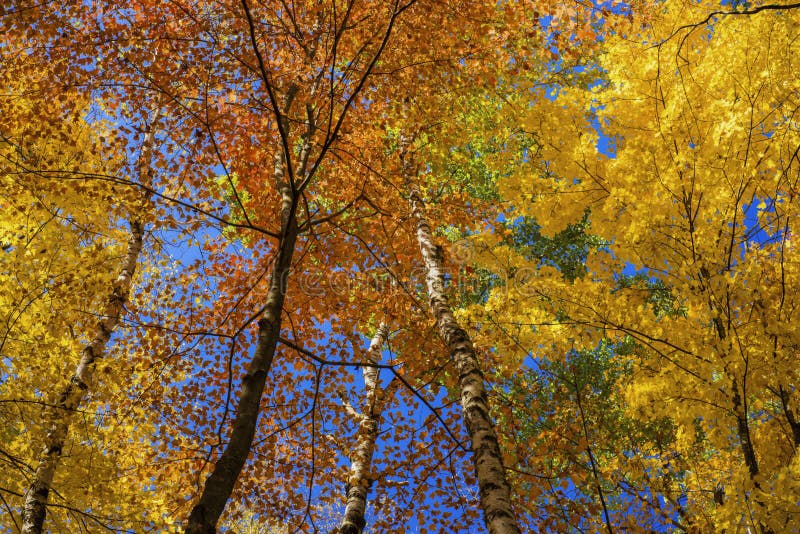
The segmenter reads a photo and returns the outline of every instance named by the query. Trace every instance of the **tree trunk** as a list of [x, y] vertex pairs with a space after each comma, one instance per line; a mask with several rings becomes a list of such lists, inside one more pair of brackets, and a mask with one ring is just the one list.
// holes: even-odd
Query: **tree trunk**
[[279, 249], [273, 270], [263, 318], [258, 321], [259, 330], [257, 345], [241, 387], [238, 406], [231, 431], [230, 440], [204, 485], [201, 497], [191, 511], [186, 529], [186, 534], [212, 534], [216, 532], [216, 525], [249, 454], [260, 412], [260, 402], [279, 338], [282, 310], [286, 292], [285, 283], [288, 277], [297, 235], [297, 220], [292, 213], [289, 226]]
[[[250, 452], [260, 412], [260, 401], [280, 336], [282, 313], [293, 256], [299, 231], [297, 218], [295, 197], [286, 170], [291, 155], [279, 152], [275, 159], [274, 175], [281, 198], [281, 232], [276, 256], [274, 260], [263, 316], [258, 322], [259, 330], [255, 352], [242, 382], [236, 414], [233, 420], [230, 440], [206, 481], [200, 498], [190, 512], [186, 528], [186, 534], [212, 534], [216, 532], [216, 526]], [[299, 158], [299, 176], [305, 176], [314, 126], [309, 119]], [[285, 112], [289, 111], [297, 91], [297, 86], [292, 86], [287, 93]], [[284, 114], [282, 118], [284, 133], [288, 135], [289, 123]]]
[[417, 226], [417, 238], [424, 263], [430, 308], [435, 318], [440, 335], [447, 345], [457, 372], [466, 429], [470, 439], [484, 520], [490, 534], [519, 534], [520, 530], [511, 504], [510, 487], [507, 481], [498, 442], [489, 413], [489, 409], [483, 376], [471, 339], [455, 319], [445, 290], [442, 251], [434, 242], [432, 231], [425, 214], [425, 206], [418, 188], [411, 183], [414, 172], [406, 150], [408, 141], [401, 138], [401, 156], [405, 177], [410, 189], [410, 207]]
[[[373, 454], [378, 435], [382, 413], [382, 403], [380, 397], [379, 372], [378, 368], [365, 366], [363, 372], [365, 385], [366, 401], [363, 413], [359, 414], [353, 410], [355, 416], [359, 418], [359, 428], [357, 434], [355, 452], [350, 456], [351, 464], [347, 487], [347, 501], [343, 520], [339, 529], [339, 534], [361, 534], [366, 523], [365, 516], [367, 495], [371, 482], [370, 474]], [[381, 358], [381, 349], [388, 335], [388, 326], [382, 321], [371, 341], [367, 356], [370, 362], [378, 364]]]
[[[752, 441], [747, 418], [747, 410], [743, 404], [742, 397], [739, 392], [739, 388], [735, 379], [732, 380], [734, 414], [735, 414], [737, 425], [737, 431], [740, 441], [740, 445], [745, 462], [752, 480], [759, 474], [759, 468], [755, 452]], [[756, 485], [758, 488], [758, 481]]]
[[[43, 450], [37, 463], [34, 475], [26, 491], [22, 514], [22, 534], [38, 534], [42, 532], [50, 490], [69, 430], [72, 417], [86, 397], [91, 385], [97, 361], [103, 357], [105, 348], [124, 311], [131, 291], [132, 281], [143, 245], [144, 233], [144, 222], [138, 219], [130, 221], [130, 230], [127, 248], [122, 267], [113, 285], [101, 319], [96, 323], [92, 339], [83, 349], [79, 362], [73, 375], [53, 406], [45, 415], [47, 431]], [[159, 120], [157, 110], [144, 138], [138, 165], [139, 182], [146, 185], [151, 182], [151, 163], [153, 151], [155, 123]]]

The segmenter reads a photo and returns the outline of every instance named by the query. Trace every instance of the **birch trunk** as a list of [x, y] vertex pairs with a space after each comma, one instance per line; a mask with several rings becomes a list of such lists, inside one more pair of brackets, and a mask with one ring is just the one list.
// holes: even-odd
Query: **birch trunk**
[[[26, 491], [22, 514], [22, 534], [38, 534], [42, 532], [49, 495], [54, 477], [70, 427], [72, 417], [85, 399], [91, 386], [97, 361], [103, 357], [106, 346], [123, 313], [130, 294], [133, 279], [143, 245], [144, 233], [144, 222], [137, 219], [130, 222], [130, 231], [122, 267], [114, 283], [100, 320], [96, 323], [91, 341], [83, 348], [79, 362], [73, 375], [53, 406], [45, 415], [47, 431], [43, 450], [39, 457], [33, 477]], [[146, 132], [138, 164], [139, 181], [143, 184], [150, 184], [152, 180], [152, 170], [151, 165], [154, 141], [154, 132], [159, 114], [157, 110]]]
[[510, 487], [507, 481], [498, 442], [490, 416], [483, 374], [470, 337], [455, 319], [444, 285], [443, 259], [440, 247], [435, 244], [422, 197], [417, 187], [413, 185], [412, 179], [416, 174], [408, 153], [409, 138], [401, 138], [400, 154], [406, 182], [410, 191], [409, 199], [412, 217], [416, 222], [416, 233], [426, 273], [426, 282], [430, 308], [435, 318], [440, 335], [447, 345], [458, 376], [462, 408], [467, 432], [469, 436], [476, 476], [478, 481], [480, 501], [485, 523], [490, 534], [520, 534], [520, 529], [513, 511], [510, 495]]
[[[367, 496], [371, 480], [370, 474], [374, 450], [378, 435], [382, 413], [382, 404], [380, 399], [379, 372], [377, 368], [364, 366], [363, 371], [365, 386], [366, 405], [363, 413], [354, 415], [360, 419], [357, 434], [355, 450], [350, 458], [351, 462], [347, 488], [347, 501], [343, 520], [339, 529], [339, 534], [361, 534], [366, 524], [365, 516]], [[382, 321], [371, 341], [367, 354], [368, 360], [376, 365], [380, 362], [382, 348], [388, 335], [388, 326]]]

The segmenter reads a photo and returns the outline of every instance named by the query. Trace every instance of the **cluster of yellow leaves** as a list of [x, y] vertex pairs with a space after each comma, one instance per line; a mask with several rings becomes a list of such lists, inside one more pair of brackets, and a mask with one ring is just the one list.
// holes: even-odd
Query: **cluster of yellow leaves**
[[[88, 175], [113, 176], [120, 173], [124, 163], [103, 150], [110, 138], [104, 123], [90, 117], [88, 101], [72, 93], [72, 106], [65, 111], [61, 103], [46, 99], [41, 90], [49, 81], [43, 77], [29, 80], [3, 79], [2, 114], [0, 121], [0, 346], [0, 493], [6, 506], [0, 509], [0, 522], [9, 527], [17, 520], [6, 512], [19, 508], [44, 444], [50, 410], [74, 373], [82, 351], [96, 327], [98, 317], [112, 293], [128, 237], [126, 219], [142, 206], [130, 189], [116, 187], [107, 181], [86, 179]], [[146, 488], [148, 481], [138, 477], [145, 462], [144, 445], [152, 429], [146, 413], [127, 405], [131, 377], [120, 373], [117, 361], [101, 360], [90, 400], [73, 417], [73, 427], [62, 451], [62, 460], [51, 489], [48, 530], [52, 532], [93, 531], [124, 522], [140, 531], [167, 514], [161, 500]]]
[[[620, 387], [630, 415], [643, 421], [670, 418], [677, 433], [670, 450], [649, 453], [671, 461], [669, 470], [674, 481], [654, 489], [679, 510], [679, 521], [686, 527], [715, 530], [747, 524], [779, 531], [796, 530], [800, 481], [796, 453], [800, 440], [797, 428], [800, 332], [792, 319], [799, 304], [800, 266], [794, 226], [798, 213], [800, 126], [795, 115], [800, 102], [798, 71], [800, 12], [768, 10], [749, 15], [709, 15], [723, 10], [717, 2], [665, 1], [646, 29], [609, 35], [601, 62], [608, 81], [591, 89], [564, 89], [556, 96], [540, 91], [521, 119], [521, 128], [534, 134], [535, 142], [513, 150], [528, 149], [532, 159], [499, 184], [502, 198], [512, 201], [516, 214], [534, 217], [547, 234], [558, 232], [590, 210], [591, 230], [607, 244], [588, 257], [588, 276], [571, 282], [552, 269], [529, 264], [536, 274], [494, 292], [485, 307], [469, 312], [476, 323], [517, 324], [515, 336], [489, 337], [499, 349], [547, 359], [595, 346], [600, 338], [635, 341], [632, 379]], [[481, 255], [478, 262], [497, 273], [497, 257], [506, 265], [524, 266], [511, 250], [483, 237], [492, 253]], [[671, 309], [657, 309], [649, 281], [667, 289]], [[638, 284], [622, 285], [620, 278], [637, 271], [642, 278]], [[598, 151], [598, 140], [614, 145], [611, 157]], [[628, 477], [632, 483], [648, 487], [646, 475]], [[622, 473], [633, 462], [622, 459], [615, 464]], [[593, 114], [605, 138], [601, 140], [590, 120]], [[747, 441], [755, 452], [748, 456]]]

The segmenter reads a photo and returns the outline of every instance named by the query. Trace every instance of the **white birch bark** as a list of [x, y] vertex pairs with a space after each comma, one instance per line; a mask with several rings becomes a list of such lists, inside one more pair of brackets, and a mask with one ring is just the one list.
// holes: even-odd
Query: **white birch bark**
[[416, 173], [408, 151], [409, 139], [401, 138], [401, 155], [404, 177], [410, 191], [409, 199], [412, 216], [416, 223], [416, 234], [426, 273], [426, 282], [430, 308], [436, 321], [440, 336], [445, 341], [457, 372], [462, 408], [466, 429], [469, 435], [476, 477], [478, 481], [480, 501], [485, 523], [490, 534], [520, 534], [520, 529], [513, 510], [510, 495], [510, 487], [507, 481], [497, 438], [489, 413], [489, 408], [483, 374], [470, 337], [455, 319], [445, 288], [442, 252], [440, 247], [435, 244], [432, 231], [425, 212], [425, 205], [419, 190], [413, 183]]
[[[372, 460], [379, 431], [382, 414], [381, 389], [379, 383], [379, 368], [364, 366], [363, 371], [366, 403], [363, 413], [358, 413], [353, 410], [353, 416], [359, 418], [359, 427], [357, 432], [355, 449], [350, 456], [350, 469], [347, 487], [347, 501], [344, 515], [338, 534], [361, 534], [366, 524], [365, 518], [367, 499], [371, 478]], [[380, 361], [382, 347], [385, 343], [388, 335], [388, 327], [385, 322], [381, 322], [371, 341], [367, 354], [368, 360], [377, 365]]]
[[[82, 350], [80, 359], [73, 375], [52, 408], [45, 412], [47, 432], [43, 449], [39, 457], [33, 477], [26, 491], [22, 514], [22, 534], [41, 534], [46, 516], [48, 499], [55, 474], [70, 427], [72, 417], [85, 399], [92, 384], [96, 363], [103, 358], [107, 343], [125, 311], [144, 240], [144, 224], [141, 219], [131, 220], [127, 247], [121, 269], [109, 293], [108, 299], [98, 321], [95, 325], [91, 340]], [[152, 169], [151, 165], [154, 146], [154, 136], [159, 114], [157, 110], [153, 119], [148, 126], [138, 162], [138, 172], [140, 183], [148, 185], [152, 182]]]

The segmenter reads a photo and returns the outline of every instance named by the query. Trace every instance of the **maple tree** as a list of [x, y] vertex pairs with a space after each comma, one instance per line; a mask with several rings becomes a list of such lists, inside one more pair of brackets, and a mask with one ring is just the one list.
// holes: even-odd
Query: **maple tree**
[[[491, 532], [517, 532], [526, 528], [719, 530], [746, 524], [765, 532], [795, 528], [797, 445], [793, 233], [797, 168], [794, 63], [797, 16], [792, 6], [665, 2], [653, 6], [463, 2], [154, 2], [139, 0], [121, 7], [101, 2], [15, 3], [2, 13], [9, 40], [24, 59], [4, 55], [3, 175], [3, 415], [2, 456], [14, 473], [4, 485], [3, 517], [41, 532], [47, 507], [50, 529], [214, 532], [227, 529], [377, 531], [462, 531], [482, 525]], [[598, 129], [613, 145], [613, 157], [598, 153]], [[475, 274], [479, 291], [458, 295]]]
[[[787, 314], [793, 307], [793, 230], [797, 140], [792, 118], [796, 97], [792, 68], [798, 17], [792, 6], [747, 6], [726, 10], [713, 3], [666, 2], [644, 29], [631, 25], [608, 37], [601, 63], [608, 81], [589, 90], [564, 87], [554, 96], [542, 92], [520, 122], [535, 138], [516, 143], [512, 150], [528, 152], [527, 161], [500, 183], [500, 196], [514, 203], [510, 217], [531, 216], [550, 236], [588, 216], [589, 232], [599, 237], [601, 245], [588, 255], [586, 275], [575, 279], [489, 234], [475, 240], [489, 251], [481, 261], [510, 281], [471, 317], [486, 327], [493, 346], [542, 361], [595, 349], [599, 343], [624, 343], [627, 349], [614, 355], [629, 368], [630, 379], [614, 388], [624, 415], [647, 425], [666, 420], [666, 434], [618, 449], [617, 461], [591, 462], [600, 472], [597, 487], [627, 493], [661, 515], [660, 521], [692, 532], [745, 526], [769, 533], [794, 528], [796, 423], [793, 399], [796, 377], [796, 345]], [[597, 128], [614, 143], [612, 158], [599, 153]], [[635, 515], [624, 500], [615, 525], [623, 525]], [[591, 457], [593, 445], [585, 434], [576, 450]]]
[[[197, 71], [182, 61], [168, 82], [164, 78], [163, 63], [168, 64], [175, 51], [116, 44], [120, 42], [135, 42], [154, 28], [146, 25], [132, 27], [122, 14], [87, 20], [83, 25], [97, 28], [100, 35], [121, 34], [126, 36], [111, 41], [111, 53], [126, 56], [122, 71], [108, 67], [104, 76], [119, 78], [121, 88], [127, 82], [136, 91], [147, 90], [167, 95], [174, 113], [175, 104], [194, 118], [204, 113], [206, 119], [194, 122], [211, 136], [209, 148], [213, 148], [218, 160], [222, 152], [242, 157], [234, 161], [230, 170], [225, 169], [239, 213], [240, 227], [255, 228], [253, 222], [248, 220], [258, 205], [275, 192], [280, 196], [282, 224], [280, 230], [256, 229], [267, 236], [278, 239], [278, 245], [269, 245], [278, 255], [271, 259], [271, 272], [266, 307], [256, 306], [266, 316], [259, 323], [261, 343], [255, 348], [255, 360], [250, 365], [251, 373], [245, 375], [231, 434], [191, 515], [189, 530], [213, 529], [250, 449], [263, 385], [277, 344], [287, 280], [300, 226], [297, 217], [302, 194], [321, 165], [333, 139], [340, 134], [346, 111], [351, 107], [390, 35], [395, 18], [412, 5], [396, 6], [388, 19], [372, 19], [378, 25], [367, 31], [366, 46], [356, 49], [351, 63], [353, 70], [337, 81], [336, 64], [330, 66], [333, 90], [317, 104], [313, 98], [327, 82], [324, 76], [329, 70], [314, 63], [317, 44], [332, 36], [322, 60], [335, 62], [338, 54], [347, 58], [346, 39], [339, 44], [340, 37], [349, 35], [344, 21], [353, 14], [344, 9], [339, 20], [335, 11], [330, 19], [324, 11], [310, 10], [302, 14], [312, 32], [305, 47], [286, 49], [300, 59], [287, 56], [279, 61], [288, 78], [307, 79], [307, 84], [275, 83], [272, 76], [284, 76], [269, 70], [259, 48], [271, 49], [271, 45], [258, 42], [272, 34], [260, 35], [261, 15], [252, 16], [249, 5], [244, 2], [242, 13], [230, 20], [231, 25], [205, 27], [203, 15], [190, 20], [188, 24], [198, 26], [199, 33], [214, 41], [228, 40], [238, 26], [241, 47], [248, 56], [233, 56], [244, 64], [247, 78], [262, 84], [270, 105], [256, 114], [230, 113], [223, 118], [240, 125], [266, 120], [274, 126], [266, 131], [273, 141], [266, 153], [257, 149], [260, 142], [249, 137], [252, 152], [241, 151], [245, 143], [236, 136], [214, 138], [221, 126], [209, 123], [210, 101], [203, 100], [197, 113], [180, 99], [205, 76], [206, 61], [217, 61], [202, 43], [194, 48], [195, 42], [166, 39], [169, 46], [190, 46], [179, 51], [182, 58], [194, 57]], [[259, 170], [246, 164], [263, 156], [275, 161], [276, 188], [271, 192], [264, 190]], [[186, 18], [161, 16], [154, 6], [142, 6], [137, 12], [136, 23], [150, 20], [157, 27], [165, 20], [169, 26], [176, 19], [186, 23]], [[286, 37], [303, 40], [298, 19], [293, 19], [294, 30], [278, 36], [278, 42]], [[188, 176], [196, 190], [207, 189], [204, 177]], [[297, 13], [274, 12], [278, 20], [286, 22]], [[362, 75], [355, 66], [372, 53], [373, 58], [367, 62]], [[296, 119], [306, 126], [298, 136], [291, 125]], [[160, 160], [155, 165], [174, 173], [177, 168]], [[249, 321], [244, 321], [232, 338], [234, 343]], [[304, 108], [305, 118], [295, 119], [295, 110]], [[386, 35], [381, 39], [369, 33], [378, 28]], [[302, 148], [296, 156], [293, 150], [296, 138]], [[244, 131], [265, 131], [254, 124]], [[145, 84], [135, 84], [145, 70]], [[187, 32], [185, 27], [175, 26], [172, 31]], [[79, 69], [68, 76], [86, 76]], [[245, 207], [242, 199], [252, 199]], [[309, 98], [304, 107], [301, 98]], [[395, 55], [404, 51], [398, 46]], [[272, 15], [268, 8], [263, 14]]]

